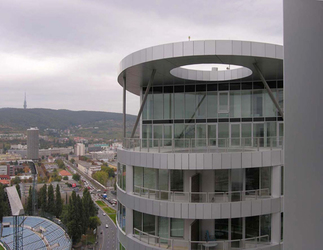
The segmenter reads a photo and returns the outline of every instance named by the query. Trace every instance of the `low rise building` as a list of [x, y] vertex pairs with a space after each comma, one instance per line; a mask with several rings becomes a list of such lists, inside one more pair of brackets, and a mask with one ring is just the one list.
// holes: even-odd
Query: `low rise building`
[[69, 179], [67, 180], [72, 180], [72, 174], [65, 170], [63, 170], [59, 172], [59, 174], [62, 178], [66, 177]]
[[77, 161], [77, 163], [79, 170], [91, 177], [92, 177], [92, 173], [93, 174], [96, 172], [101, 170], [101, 166], [96, 165], [92, 165], [92, 163], [90, 163], [82, 161]]

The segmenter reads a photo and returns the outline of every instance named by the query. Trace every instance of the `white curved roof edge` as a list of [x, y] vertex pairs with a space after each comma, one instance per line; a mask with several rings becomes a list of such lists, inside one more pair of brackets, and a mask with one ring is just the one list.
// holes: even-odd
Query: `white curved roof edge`
[[188, 41], [178, 42], [154, 46], [143, 49], [130, 54], [120, 61], [118, 73], [119, 74], [126, 69], [132, 66], [151, 61], [169, 58], [191, 56], [216, 55], [235, 55], [240, 56], [263, 57], [283, 60], [283, 46], [281, 45], [249, 41], [229, 40], [199, 40], [195, 41]]

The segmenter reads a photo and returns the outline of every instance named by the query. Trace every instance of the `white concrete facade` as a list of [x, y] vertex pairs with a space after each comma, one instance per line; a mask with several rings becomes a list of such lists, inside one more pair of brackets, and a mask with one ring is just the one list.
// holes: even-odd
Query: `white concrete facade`
[[323, 87], [322, 80], [323, 51], [322, 47], [323, 41], [323, 2], [318, 0], [313, 1], [299, 0], [284, 0], [284, 72], [286, 91], [285, 99], [286, 119], [286, 131], [285, 135], [286, 141], [285, 153], [286, 165], [285, 190], [284, 239], [285, 250], [322, 249], [323, 205], [321, 197], [323, 188], [322, 147], [323, 129], [322, 131], [323, 119], [321, 112]]
[[[129, 91], [140, 96], [143, 103], [147, 92], [147, 100], [143, 107], [140, 123], [140, 138], [126, 138], [122, 149], [118, 149], [118, 183], [117, 188], [118, 206], [118, 234], [119, 246], [128, 249], [156, 249], [167, 248], [188, 250], [212, 245], [216, 249], [282, 249], [281, 223], [284, 201], [282, 190], [282, 177], [284, 161], [283, 138], [283, 120], [274, 104], [282, 104], [283, 82], [283, 50], [282, 46], [260, 43], [236, 41], [190, 41], [185, 42], [161, 45], [139, 51], [127, 56], [120, 64], [119, 83]], [[241, 70], [211, 71], [185, 70], [179, 66], [200, 63], [212, 63], [240, 64]], [[149, 78], [153, 78], [152, 89], [148, 84]], [[157, 71], [154, 78], [151, 74], [153, 69]], [[265, 89], [267, 83], [270, 89]], [[257, 67], [261, 73], [257, 74]], [[260, 75], [265, 78], [265, 83]]]

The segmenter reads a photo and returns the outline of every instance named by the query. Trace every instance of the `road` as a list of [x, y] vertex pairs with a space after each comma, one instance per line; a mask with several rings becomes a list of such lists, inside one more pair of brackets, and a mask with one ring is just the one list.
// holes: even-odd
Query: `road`
[[[111, 220], [108, 215], [103, 216], [103, 212], [100, 208], [99, 211], [98, 217], [99, 217], [101, 221], [101, 225], [98, 229], [98, 243], [96, 247], [96, 250], [107, 250], [105, 249], [111, 250], [115, 250], [117, 245], [116, 232], [116, 226]], [[106, 224], [108, 224], [109, 228], [106, 228]]]
[[[69, 168], [74, 170], [78, 173], [89, 182], [90, 182], [93, 187], [97, 189], [101, 189], [103, 191], [101, 186], [94, 181], [93, 178], [92, 178], [85, 174], [76, 167], [75, 167], [70, 163], [68, 161], [64, 160], [65, 165]], [[116, 199], [116, 195], [113, 195], [109, 189], [107, 193], [108, 198], [115, 199]]]

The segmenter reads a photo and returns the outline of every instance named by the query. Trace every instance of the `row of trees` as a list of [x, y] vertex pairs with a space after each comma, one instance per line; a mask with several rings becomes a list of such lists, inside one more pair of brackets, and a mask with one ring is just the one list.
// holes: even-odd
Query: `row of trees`
[[[63, 202], [61, 197], [60, 188], [58, 184], [57, 183], [56, 189], [54, 195], [54, 188], [52, 184], [48, 185], [48, 189], [46, 184], [45, 183], [38, 193], [38, 197], [37, 208], [42, 210], [40, 212], [49, 213], [53, 215], [54, 215], [58, 218], [59, 218], [62, 212], [63, 208]], [[25, 210], [26, 213], [30, 215], [32, 214], [32, 188], [30, 185], [29, 191], [29, 195], [27, 200], [27, 204]]]
[[82, 198], [73, 191], [67, 206], [65, 206], [61, 217], [63, 222], [67, 227], [68, 233], [74, 242], [78, 242], [82, 235], [86, 233], [88, 229], [94, 229], [101, 224], [100, 220], [97, 216], [98, 210], [94, 203], [88, 190], [84, 189]]

